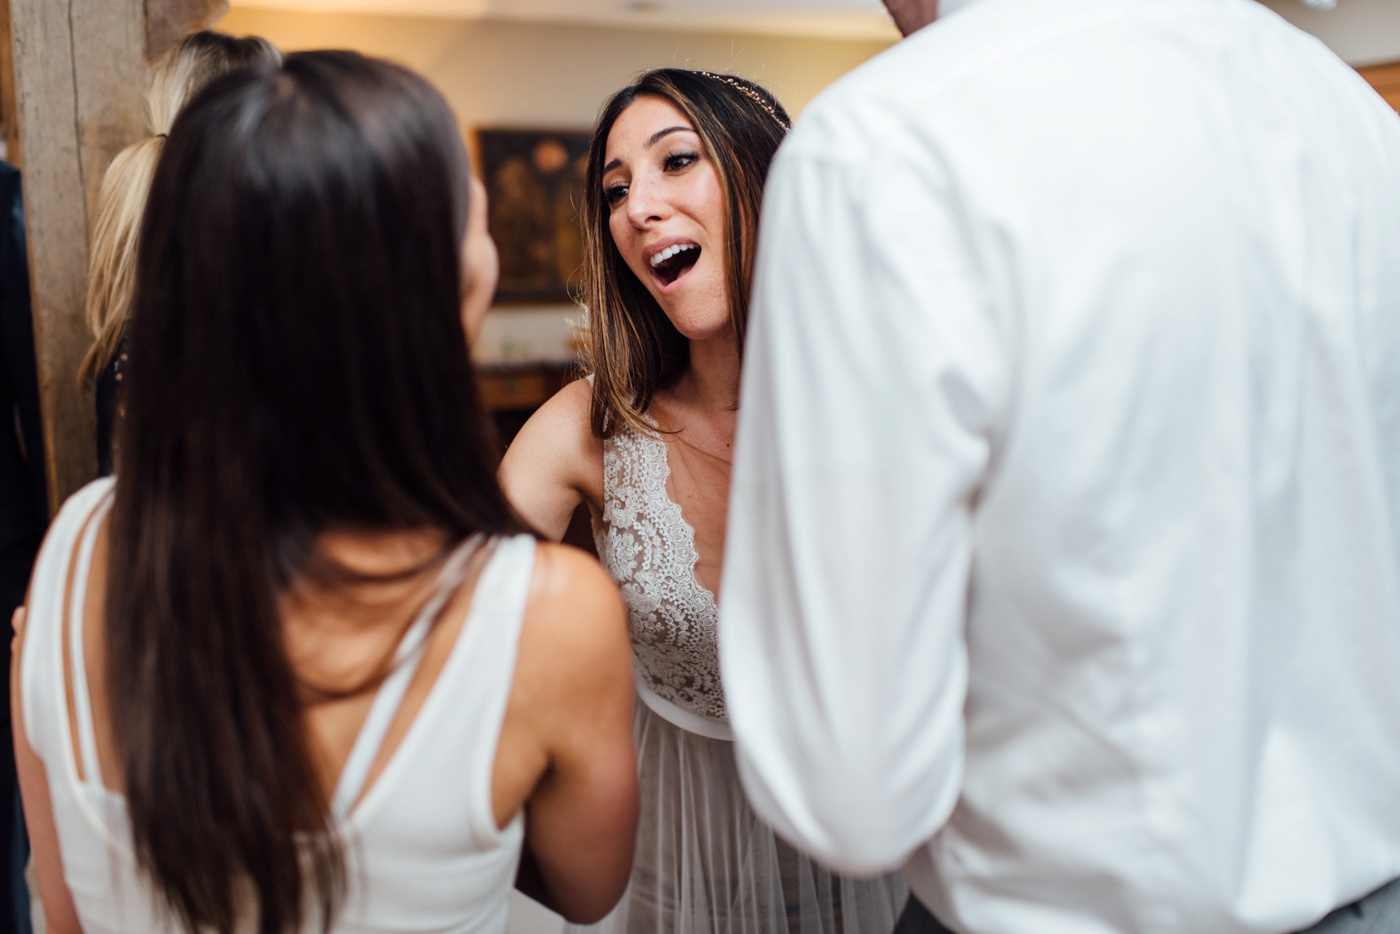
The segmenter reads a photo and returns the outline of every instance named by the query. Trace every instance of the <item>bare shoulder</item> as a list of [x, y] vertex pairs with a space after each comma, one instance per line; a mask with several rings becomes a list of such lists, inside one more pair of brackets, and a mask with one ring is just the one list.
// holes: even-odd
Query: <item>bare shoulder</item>
[[560, 598], [570, 599], [582, 592], [620, 600], [617, 586], [595, 558], [574, 547], [556, 544], [542, 543], [538, 546], [531, 597], [548, 603]]
[[586, 380], [580, 379], [567, 384], [541, 406], [531, 417], [511, 445], [511, 452], [533, 455], [548, 454], [577, 463], [588, 463], [596, 460], [600, 468], [602, 460], [602, 441], [592, 434], [589, 418], [592, 392], [591, 384]]
[[622, 675], [624, 683], [630, 684], [630, 642], [625, 605], [615, 583], [594, 558], [571, 546], [542, 543], [538, 547], [534, 574], [523, 622], [522, 647], [533, 656], [531, 668], [563, 689], [604, 689], [604, 683]]
[[519, 432], [506, 453], [499, 470], [502, 487], [517, 510], [543, 534], [557, 541], [562, 536], [575, 509], [580, 502], [587, 503], [595, 513], [602, 507], [603, 448], [601, 440], [593, 435], [588, 421], [592, 387], [586, 380], [576, 380], [563, 388], [536, 411]]
[[528, 756], [530, 787], [523, 867], [519, 887], [574, 922], [593, 923], [608, 911], [625, 888], [633, 860], [638, 804], [638, 775], [632, 736], [634, 684], [625, 609], [617, 588], [593, 558], [566, 545], [540, 545], [526, 610], [512, 700], [505, 736], [527, 735], [535, 752]]
[[556, 417], [566, 417], [577, 419], [586, 430], [592, 395], [592, 382], [586, 378], [580, 378], [567, 383], [538, 410], [554, 413]]

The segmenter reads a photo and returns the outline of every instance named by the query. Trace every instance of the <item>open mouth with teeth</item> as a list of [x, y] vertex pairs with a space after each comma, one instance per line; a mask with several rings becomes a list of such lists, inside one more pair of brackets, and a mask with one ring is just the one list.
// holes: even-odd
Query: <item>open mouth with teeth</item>
[[672, 245], [652, 256], [649, 262], [652, 273], [663, 286], [670, 285], [691, 269], [699, 258], [702, 249], [695, 243], [679, 243]]

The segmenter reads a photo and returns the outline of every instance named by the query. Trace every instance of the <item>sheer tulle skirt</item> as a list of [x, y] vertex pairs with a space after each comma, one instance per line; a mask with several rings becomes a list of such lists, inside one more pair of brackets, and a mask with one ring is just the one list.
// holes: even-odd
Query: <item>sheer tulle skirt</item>
[[629, 888], [618, 908], [598, 925], [566, 928], [567, 932], [595, 934], [890, 934], [905, 904], [908, 891], [899, 873], [873, 880], [855, 880], [836, 876], [778, 839], [750, 808], [740, 786], [731, 743], [691, 733], [658, 716], [638, 699], [635, 733], [640, 765], [642, 806], [636, 858]]

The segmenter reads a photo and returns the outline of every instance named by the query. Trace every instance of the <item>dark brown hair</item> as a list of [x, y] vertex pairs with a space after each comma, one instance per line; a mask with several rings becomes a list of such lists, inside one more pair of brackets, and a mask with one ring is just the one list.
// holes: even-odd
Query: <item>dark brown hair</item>
[[460, 315], [469, 169], [453, 115], [435, 89], [407, 70], [346, 51], [290, 54], [281, 66], [231, 73], [213, 83], [178, 117], [157, 170], [143, 222], [133, 306], [130, 387], [120, 438], [123, 460], [111, 525], [111, 583], [106, 609], [111, 707], [137, 861], [184, 927], [230, 932], [252, 911], [263, 934], [298, 927], [308, 910], [328, 928], [344, 889], [344, 859], [303, 727], [303, 690], [285, 653], [277, 596], [306, 568], [318, 533], [330, 528], [443, 530], [452, 541], [520, 528], [496, 482], [496, 445], [479, 402]]
[[617, 118], [640, 96], [659, 97], [671, 103], [690, 121], [715, 169], [724, 199], [727, 248], [724, 257], [731, 329], [742, 354], [762, 192], [771, 160], [791, 123], [785, 110], [770, 93], [755, 83], [735, 76], [668, 68], [648, 71], [605, 103], [592, 138], [587, 171], [584, 216], [585, 259], [583, 296], [588, 318], [587, 346], [593, 384], [589, 423], [595, 436], [609, 438], [623, 423], [642, 431], [651, 431], [643, 417], [656, 391], [672, 384], [689, 366], [689, 345], [618, 253], [609, 228], [610, 209], [601, 184], [608, 137]]

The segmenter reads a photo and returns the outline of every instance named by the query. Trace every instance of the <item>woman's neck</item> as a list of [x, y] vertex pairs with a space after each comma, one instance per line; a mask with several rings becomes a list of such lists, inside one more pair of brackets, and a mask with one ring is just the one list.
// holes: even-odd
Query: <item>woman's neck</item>
[[672, 390], [678, 400], [708, 413], [731, 412], [737, 410], [741, 371], [741, 361], [736, 342], [729, 337], [706, 341], [690, 341], [690, 366]]
[[437, 529], [374, 531], [351, 529], [333, 529], [320, 532], [304, 572], [294, 580], [283, 598], [305, 609], [322, 613], [328, 611], [342, 622], [354, 625], [373, 624], [386, 609], [401, 604], [415, 604], [432, 584], [452, 545], [446, 533]]

